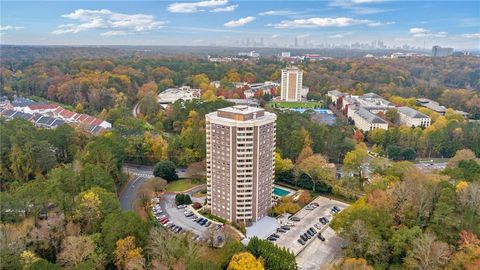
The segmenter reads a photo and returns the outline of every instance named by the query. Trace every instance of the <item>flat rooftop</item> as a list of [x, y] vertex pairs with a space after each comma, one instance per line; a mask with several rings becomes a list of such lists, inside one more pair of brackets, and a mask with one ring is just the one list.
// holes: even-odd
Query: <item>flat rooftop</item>
[[263, 109], [258, 107], [254, 107], [245, 105], [237, 105], [233, 106], [220, 109], [207, 115], [210, 118], [215, 118], [219, 119], [220, 118], [226, 120], [230, 120], [242, 122], [259, 120], [269, 118], [276, 118], [275, 114], [267, 112]]

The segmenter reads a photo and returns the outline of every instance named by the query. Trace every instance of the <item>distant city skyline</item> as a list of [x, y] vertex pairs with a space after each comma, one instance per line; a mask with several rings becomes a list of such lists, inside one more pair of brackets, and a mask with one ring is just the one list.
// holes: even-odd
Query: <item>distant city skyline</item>
[[403, 1], [367, 0], [293, 1], [245, 1], [207, 0], [205, 1], [139, 1], [100, 2], [82, 1], [78, 2], [68, 1], [51, 2], [35, 1], [2, 1], [0, 33], [1, 44], [40, 45], [199, 45], [305, 48], [354, 47], [371, 49], [392, 48], [411, 48], [430, 49], [434, 44], [457, 49], [480, 49], [480, 3], [476, 1]]

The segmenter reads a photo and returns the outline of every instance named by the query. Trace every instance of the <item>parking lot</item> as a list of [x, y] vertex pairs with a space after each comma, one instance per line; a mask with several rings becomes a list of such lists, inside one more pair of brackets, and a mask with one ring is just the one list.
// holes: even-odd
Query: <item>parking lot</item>
[[[276, 233], [279, 237], [274, 243], [280, 246], [288, 249], [296, 255], [299, 266], [303, 269], [317, 269], [333, 260], [341, 248], [342, 243], [342, 239], [336, 235], [334, 231], [330, 228], [328, 224], [324, 225], [319, 222], [319, 218], [326, 217], [330, 222], [333, 217], [331, 210], [335, 205], [343, 210], [349, 205], [323, 197], [318, 197], [311, 203], [318, 203], [319, 206], [312, 210], [307, 210], [307, 207], [303, 208], [292, 217], [299, 217], [300, 221], [294, 222], [290, 230], [284, 233]], [[304, 234], [311, 226], [316, 232], [314, 236], [307, 240], [304, 246], [298, 242], [300, 235]], [[322, 241], [317, 237], [320, 232], [326, 241]]]
[[183, 208], [179, 209], [175, 204], [175, 194], [165, 194], [160, 197], [159, 205], [163, 212], [163, 214], [167, 216], [170, 222], [182, 228], [182, 231], [188, 231], [202, 238], [209, 227], [213, 228], [217, 227], [218, 223], [211, 221], [211, 225], [207, 227], [207, 224], [201, 225], [193, 220], [193, 216], [188, 217], [183, 213], [186, 211], [192, 211], [192, 207]]

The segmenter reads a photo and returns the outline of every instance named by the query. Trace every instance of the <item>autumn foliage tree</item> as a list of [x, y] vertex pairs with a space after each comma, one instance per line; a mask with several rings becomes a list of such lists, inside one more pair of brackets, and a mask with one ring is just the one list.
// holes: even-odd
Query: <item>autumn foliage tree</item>
[[247, 252], [242, 252], [234, 255], [230, 261], [229, 266], [228, 264], [227, 270], [264, 270], [263, 264], [261, 260], [255, 258], [251, 253]]

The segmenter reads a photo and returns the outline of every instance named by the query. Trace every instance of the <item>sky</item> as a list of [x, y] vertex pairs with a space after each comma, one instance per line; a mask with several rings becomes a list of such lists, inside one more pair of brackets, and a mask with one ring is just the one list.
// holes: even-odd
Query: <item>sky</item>
[[293, 46], [296, 38], [299, 46], [317, 46], [323, 44], [334, 44], [369, 43], [376, 40], [380, 40], [390, 47], [404, 44], [421, 48], [429, 48], [433, 45], [448, 46], [457, 49], [480, 49], [480, 1], [399, 1], [377, 0], [273, 1], [242, 1], [220, 0], [192, 1], [12, 1], [2, 0], [0, 15], [0, 44], [46, 45], [211, 45], [234, 46], [245, 43], [248, 39], [250, 43], [263, 41], [263, 45]]

